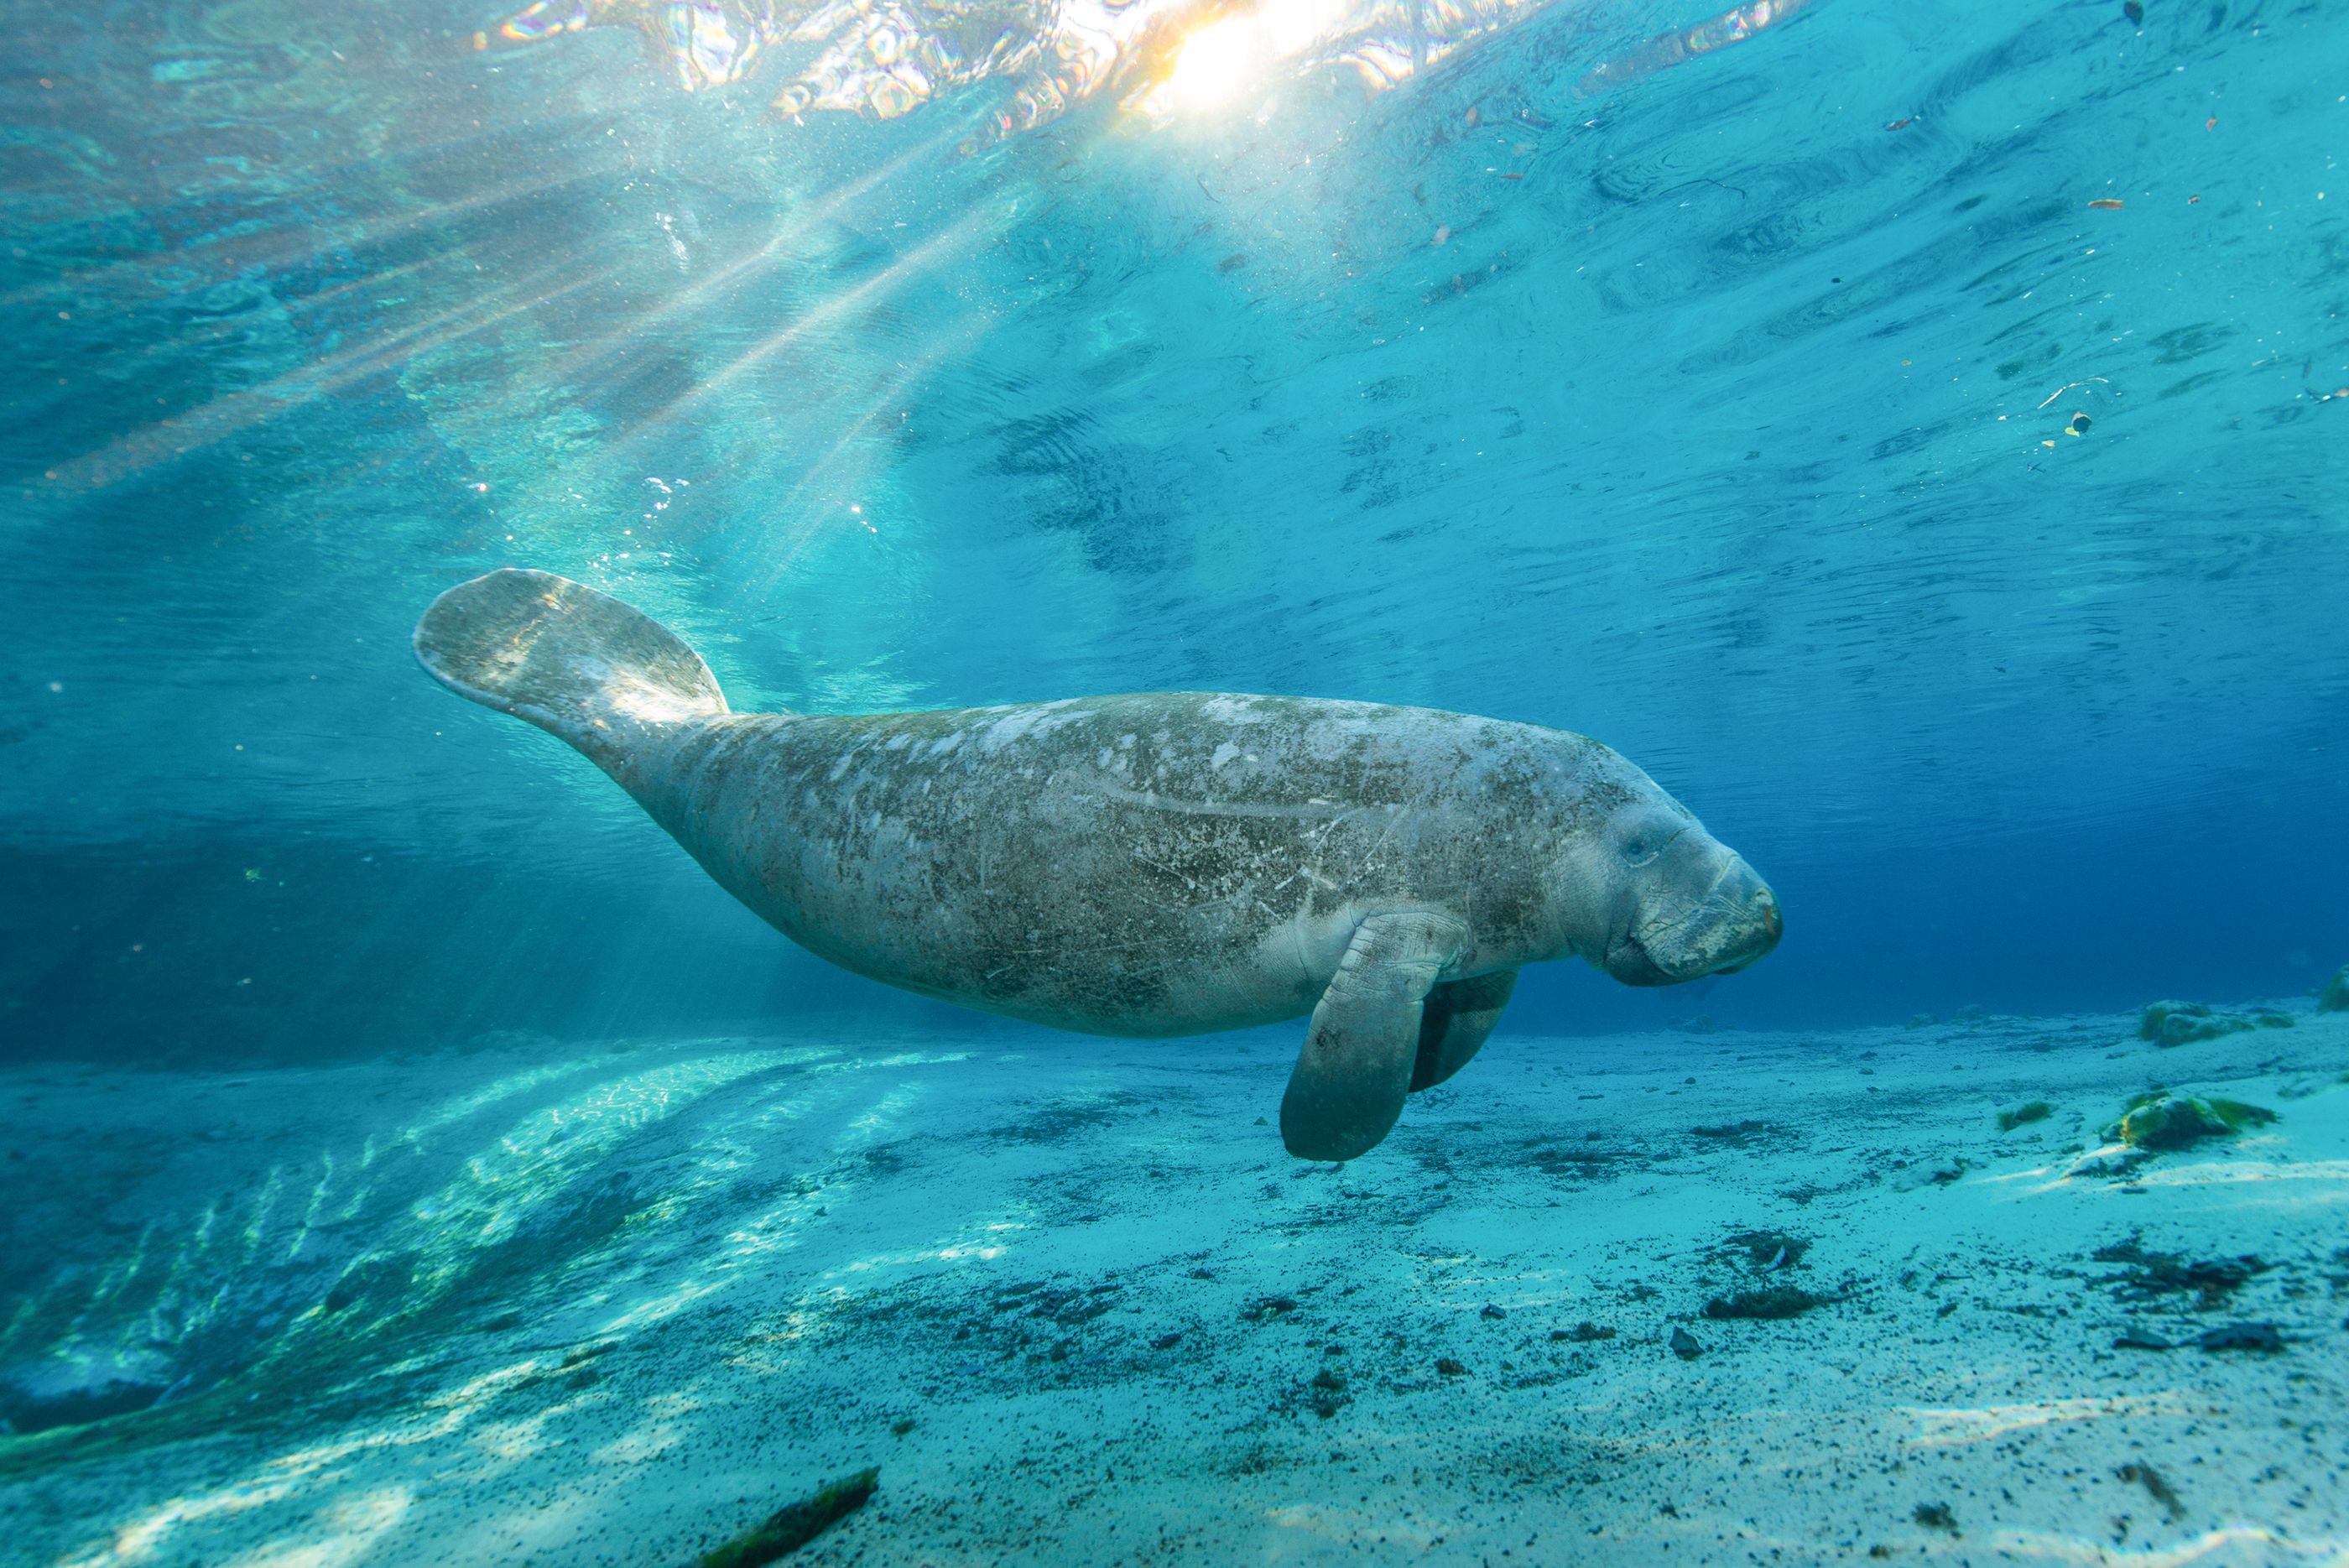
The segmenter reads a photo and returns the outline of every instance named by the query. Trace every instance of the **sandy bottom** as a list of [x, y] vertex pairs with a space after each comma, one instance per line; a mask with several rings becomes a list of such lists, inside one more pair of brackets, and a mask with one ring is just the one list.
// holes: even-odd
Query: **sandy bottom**
[[[2134, 1038], [2135, 1018], [1992, 1019], [1847, 1034], [1498, 1038], [1455, 1084], [1414, 1100], [1386, 1146], [1341, 1168], [1289, 1160], [1271, 1124], [1294, 1039], [1288, 1031], [1200, 1042], [721, 1039], [577, 1048], [531, 1041], [396, 1064], [223, 1076], [8, 1071], [0, 1323], [0, 1506], [8, 1563], [320, 1568], [347, 1563], [678, 1564], [831, 1479], [880, 1466], [874, 1501], [792, 1559], [796, 1563], [1789, 1563], [1924, 1558], [1941, 1563], [2349, 1564], [2349, 1017], [2313, 1015], [2167, 1051]], [[2065, 1172], [2150, 1083], [2271, 1106], [2281, 1119], [2107, 1174]], [[2204, 1349], [2198, 1336], [2242, 1323], [2279, 1331], [2270, 1349]], [[1707, 1303], [1766, 1292], [1785, 1319], [1709, 1317]], [[2053, 1114], [2002, 1133], [1995, 1114], [2036, 1099]]]

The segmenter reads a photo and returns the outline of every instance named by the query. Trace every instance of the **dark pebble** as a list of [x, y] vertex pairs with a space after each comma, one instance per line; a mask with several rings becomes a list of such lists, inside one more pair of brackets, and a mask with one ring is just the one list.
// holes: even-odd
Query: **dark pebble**
[[1162, 1351], [1173, 1348], [1180, 1343], [1183, 1335], [1178, 1332], [1171, 1332], [1159, 1335], [1151, 1342], [1151, 1349]]
[[2208, 1330], [2197, 1337], [2196, 1344], [2206, 1352], [2247, 1351], [2261, 1354], [2276, 1354], [2285, 1350], [2285, 1343], [2276, 1325], [2267, 1323], [2245, 1323], [2223, 1325]]

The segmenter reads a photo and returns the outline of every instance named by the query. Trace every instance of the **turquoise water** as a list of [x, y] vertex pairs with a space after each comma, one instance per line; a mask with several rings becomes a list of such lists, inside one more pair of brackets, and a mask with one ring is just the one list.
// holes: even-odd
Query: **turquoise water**
[[[1577, 963], [1528, 968], [1496, 1039], [1608, 1040], [1663, 1085], [1731, 1085], [1682, 1117], [1735, 1128], [1769, 1075], [1878, 1051], [1965, 1059], [1945, 1020], [2110, 1018], [2109, 1039], [2014, 1027], [1980, 1050], [2124, 1049], [2138, 1006], [2171, 995], [2301, 1016], [2299, 1033], [2208, 1043], [2209, 1083], [2313, 1083], [2345, 1064], [2311, 999], [2349, 955], [2349, 31], [2324, 4], [1667, 3], [767, 8], [761, 5], [321, 5], [130, 3], [6, 9], [0, 531], [0, 1015], [21, 1089], [8, 1251], [33, 1262], [0, 1317], [16, 1486], [46, 1521], [39, 1561], [263, 1561], [265, 1550], [119, 1523], [197, 1494], [179, 1472], [76, 1469], [238, 1428], [239, 1389], [310, 1388], [382, 1349], [416, 1400], [439, 1311], [551, 1313], [574, 1251], [673, 1304], [562, 1331], [621, 1335], [667, 1317], [854, 1163], [898, 1137], [892, 1063], [957, 1105], [978, 1152], [934, 1167], [903, 1147], [873, 1246], [907, 1259], [980, 1247], [1002, 1161], [1092, 1139], [1064, 1186], [1231, 1159], [1235, 1203], [1290, 1164], [1268, 1128], [1301, 1023], [1221, 1047], [1104, 1048], [879, 987], [795, 949], [742, 909], [572, 751], [439, 690], [415, 667], [409, 632], [436, 593], [505, 565], [557, 571], [654, 614], [704, 655], [737, 708], [844, 714], [1196, 688], [1426, 705], [1586, 732], [1631, 758], [1770, 878], [1788, 934], [1752, 971], [1635, 991]], [[1083, 1291], [1179, 1189], [1176, 1174], [1100, 1213], [1069, 1192], [1030, 1217], [1053, 1290]], [[1005, 1523], [907, 1562], [1141, 1552], [1113, 1521], [1041, 1547]], [[1233, 1107], [1177, 1138], [1118, 1121], [1179, 1065]], [[302, 1561], [435, 1561], [463, 1528], [382, 1522]], [[2306, 1299], [2340, 1316], [2323, 1199], [2259, 1249], [2305, 1253]], [[771, 1261], [758, 1299], [810, 1302], [871, 1261], [847, 1241], [822, 1262]], [[1181, 1243], [1274, 1299], [1266, 1250], [1212, 1225]], [[2058, 1111], [2094, 1123], [2184, 1058], [2146, 1056]], [[544, 1236], [465, 1181], [510, 1179], [562, 1224]], [[869, 1458], [808, 1441], [772, 1474], [823, 1480]], [[876, 1088], [854, 1106], [792, 1085], [811, 1061]], [[1146, 1387], [1146, 1360], [1082, 1359], [1084, 1388]], [[334, 1294], [373, 1316], [338, 1341], [308, 1319]], [[1742, 1220], [1667, 1189], [1664, 1226]], [[1189, 1560], [1289, 1560], [1208, 1532]], [[828, 1153], [762, 1166], [801, 1117]], [[593, 1106], [592, 1151], [571, 1158], [552, 1128]], [[2046, 1529], [2100, 1552], [2110, 1511]], [[106, 1513], [112, 1559], [59, 1520]], [[700, 1515], [615, 1539], [699, 1540]], [[852, 1334], [834, 1370], [900, 1353]], [[317, 1429], [374, 1416], [346, 1388]], [[1909, 1522], [1920, 1551], [1980, 1540]], [[923, 1227], [969, 1196], [969, 1234]], [[936, 1063], [1016, 1060], [968, 1084]], [[2265, 1533], [2230, 1558], [2288, 1560]]]

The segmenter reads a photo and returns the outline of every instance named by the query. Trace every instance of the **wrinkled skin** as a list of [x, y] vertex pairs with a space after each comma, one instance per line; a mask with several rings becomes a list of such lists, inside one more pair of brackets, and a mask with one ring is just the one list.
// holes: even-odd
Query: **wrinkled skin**
[[1165, 693], [998, 708], [842, 718], [727, 714], [632, 757], [617, 776], [721, 883], [793, 940], [845, 968], [929, 995], [1063, 1028], [1124, 1035], [1177, 1035], [1271, 1023], [1311, 1011], [1364, 914], [1408, 907], [1444, 909], [1467, 922], [1471, 946], [1444, 968], [1447, 981], [1577, 954], [1631, 985], [1666, 984], [1743, 966], [1776, 940], [1776, 907], [1758, 877], [1634, 766], [1599, 743], [1559, 732], [1428, 710], [1217, 693]]
[[618, 601], [543, 572], [502, 571], [449, 590], [419, 623], [418, 657], [451, 690], [560, 734], [609, 773], [729, 890], [797, 942], [854, 971], [924, 994], [1060, 1028], [1128, 1036], [1182, 1035], [1314, 1016], [1282, 1109], [1283, 1138], [1307, 1158], [1350, 1158], [1383, 1138], [1410, 1091], [1441, 1083], [1473, 1056], [1503, 1014], [1518, 967], [1578, 954], [1628, 984], [1663, 985], [1739, 969], [1771, 950], [1782, 932], [1775, 899], [1754, 872], [1640, 771], [1604, 745], [1573, 733], [1449, 712], [1355, 702], [1204, 692], [1109, 696], [1004, 707], [843, 717], [731, 713], [703, 662], [671, 632]]

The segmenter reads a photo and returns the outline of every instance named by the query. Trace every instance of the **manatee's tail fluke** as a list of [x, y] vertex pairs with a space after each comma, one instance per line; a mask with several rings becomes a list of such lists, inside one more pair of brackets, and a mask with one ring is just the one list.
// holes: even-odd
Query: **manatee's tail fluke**
[[525, 720], [563, 738], [616, 774], [636, 745], [650, 733], [669, 725], [722, 715], [730, 711], [713, 675], [697, 653], [657, 621], [613, 597], [549, 572], [504, 568], [448, 589], [427, 608], [414, 631], [414, 650], [428, 672], [460, 695]]

